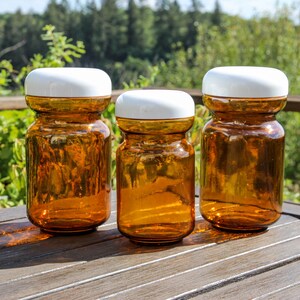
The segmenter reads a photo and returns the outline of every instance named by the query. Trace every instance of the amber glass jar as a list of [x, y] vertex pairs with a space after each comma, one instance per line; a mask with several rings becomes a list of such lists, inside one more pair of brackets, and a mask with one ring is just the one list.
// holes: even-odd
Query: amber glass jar
[[204, 127], [202, 136], [201, 159], [200, 209], [203, 217], [217, 227], [230, 230], [245, 231], [261, 230], [266, 228], [280, 217], [282, 204], [284, 163], [284, 131], [281, 125], [276, 120], [275, 115], [285, 106], [288, 90], [288, 81], [285, 75], [277, 69], [257, 67], [221, 67], [210, 70], [203, 79], [203, 101], [212, 113], [212, 118]]
[[46, 231], [56, 233], [78, 233], [92, 230], [109, 218], [110, 210], [110, 156], [111, 146], [109, 129], [99, 118], [101, 113], [110, 102], [111, 94], [111, 82], [109, 76], [104, 72], [98, 69], [76, 68], [43, 68], [32, 71], [27, 77], [25, 83], [26, 100], [29, 107], [36, 112], [37, 119], [29, 128], [26, 135], [27, 181], [27, 213], [30, 221], [37, 226]]
[[186, 132], [193, 126], [194, 116], [194, 102], [188, 94], [178, 91], [154, 90], [142, 90], [138, 91], [130, 91], [123, 94], [116, 101], [116, 114], [118, 127], [123, 131], [125, 140], [119, 147], [117, 151], [117, 220], [119, 231], [134, 242], [153, 244], [159, 244], [176, 242], [191, 233], [194, 227], [194, 151], [192, 146], [186, 139]]

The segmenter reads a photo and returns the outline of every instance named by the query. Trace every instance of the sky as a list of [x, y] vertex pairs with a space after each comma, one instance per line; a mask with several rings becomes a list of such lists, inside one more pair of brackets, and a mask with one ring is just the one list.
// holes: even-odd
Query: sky
[[[239, 15], [245, 18], [249, 18], [255, 14], [262, 15], [266, 13], [274, 13], [276, 9], [277, 4], [281, 5], [286, 4], [290, 6], [294, 4], [296, 9], [294, 10], [298, 15], [292, 16], [299, 21], [300, 17], [299, 14], [300, 12], [300, 0], [248, 0], [244, 1], [236, 0], [219, 0], [222, 10], [227, 13], [234, 15]], [[19, 7], [24, 13], [30, 11], [39, 12], [43, 12], [47, 6], [48, 0], [0, 0], [0, 13], [11, 12], [15, 12]], [[202, 0], [201, 2], [203, 6], [203, 11], [212, 11], [215, 4], [215, 0]], [[184, 9], [188, 9], [192, 0], [178, 0], [183, 10]], [[77, 1], [83, 4], [87, 2], [87, 0], [69, 0], [69, 3], [73, 4]], [[156, 0], [147, 0], [150, 5], [154, 5]], [[128, 0], [121, 0], [120, 2], [126, 4]], [[100, 0], [96, 0], [96, 2], [100, 2]]]

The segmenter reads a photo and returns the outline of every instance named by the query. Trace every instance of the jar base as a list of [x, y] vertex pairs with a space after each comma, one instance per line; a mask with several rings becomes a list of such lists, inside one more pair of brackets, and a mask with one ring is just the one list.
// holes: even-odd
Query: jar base
[[79, 234], [77, 235], [88, 233], [95, 231], [98, 226], [102, 224], [106, 221], [106, 219], [101, 222], [96, 223], [91, 220], [83, 220], [81, 219], [77, 220], [55, 219], [48, 221], [50, 220], [44, 221], [46, 220], [39, 220], [37, 223], [34, 219], [33, 221], [28, 215], [30, 221], [36, 226], [40, 228], [41, 231], [56, 235], [74, 235]]
[[68, 230], [52, 229], [47, 229], [41, 228], [40, 230], [43, 232], [48, 233], [54, 235], [81, 235], [90, 233], [96, 231], [96, 227], [93, 227], [95, 228], [72, 230], [73, 229]]
[[226, 202], [213, 200], [202, 199], [200, 212], [204, 219], [211, 223], [215, 228], [227, 231], [236, 232], [257, 232], [266, 230], [268, 226], [274, 223], [278, 220], [281, 214], [278, 207], [278, 210], [260, 207], [256, 205], [248, 204], [242, 204], [230, 202]]
[[202, 213], [203, 218], [207, 221], [214, 227], [217, 229], [226, 231], [235, 232], [255, 232], [264, 231], [268, 229], [268, 226], [272, 224], [278, 220], [276, 218], [276, 220], [272, 222], [269, 219], [267, 223], [264, 219], [265, 223], [250, 216], [236, 217], [230, 215], [223, 215], [222, 218], [218, 218], [213, 216], [209, 217], [208, 217], [203, 214]]
[[224, 217], [220, 220], [220, 218], [211, 217], [211, 218], [207, 217], [203, 214], [202, 213], [203, 218], [207, 221], [215, 228], [219, 230], [221, 230], [229, 232], [258, 232], [267, 230], [269, 225], [273, 224], [277, 219], [275, 221], [264, 224], [259, 225], [259, 223], [255, 224], [254, 220], [246, 217], [245, 215], [244, 218], [240, 217], [233, 217], [228, 216]]
[[128, 237], [131, 242], [138, 245], [149, 246], [156, 246], [165, 245], [169, 245], [181, 242], [182, 240], [182, 238], [174, 240], [170, 240], [150, 239], [144, 239], [134, 238]]
[[252, 233], [262, 232], [266, 231], [268, 229], [267, 225], [266, 227], [256, 227], [250, 228], [242, 227], [238, 227], [232, 228], [234, 227], [228, 227], [216, 224], [212, 224], [212, 226], [218, 230], [235, 233], [249, 233], [254, 232]]
[[[161, 223], [163, 224], [146, 224], [133, 226], [129, 226], [125, 228], [125, 226], [118, 228], [121, 233], [125, 236], [130, 239], [130, 241], [137, 244], [150, 245], [164, 245], [177, 243], [181, 241], [185, 237], [191, 233], [194, 227], [193, 221], [190, 223], [182, 222], [178, 224]], [[186, 231], [183, 231], [182, 228], [186, 228]]]

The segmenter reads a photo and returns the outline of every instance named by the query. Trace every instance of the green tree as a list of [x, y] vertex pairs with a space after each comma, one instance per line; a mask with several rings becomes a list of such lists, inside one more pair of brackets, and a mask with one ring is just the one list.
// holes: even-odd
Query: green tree
[[138, 57], [150, 59], [152, 58], [155, 40], [154, 31], [154, 13], [152, 9], [147, 5], [145, 4], [146, 0], [140, 0], [139, 3], [139, 17], [137, 25], [138, 27], [139, 44], [136, 47], [141, 49]]
[[102, 0], [102, 3], [99, 18], [100, 16], [100, 24], [101, 36], [100, 41], [103, 48], [102, 50], [104, 54], [106, 59], [112, 61], [124, 60], [126, 56], [126, 41], [127, 43], [126, 30], [127, 25], [126, 22], [126, 14], [123, 9], [120, 8], [117, 0]]
[[221, 7], [218, 0], [216, 0], [215, 5], [214, 11], [213, 12], [211, 16], [211, 21], [213, 25], [217, 26], [221, 26], [222, 20], [222, 16]]
[[153, 15], [153, 11], [145, 4], [145, 0], [141, 0], [137, 3], [133, 0], [128, 0], [127, 19], [127, 56], [132, 56], [140, 58], [150, 58], [154, 46], [153, 23], [154, 20]]
[[24, 58], [25, 64], [28, 64], [29, 62], [30, 57], [32, 57], [34, 53], [44, 53], [47, 51], [47, 47], [42, 42], [41, 44], [40, 34], [44, 25], [44, 23], [41, 15], [35, 14], [26, 14], [25, 17], [26, 27], [26, 31], [24, 37], [26, 43], [22, 49], [24, 50]]
[[182, 38], [184, 34], [184, 28], [182, 25], [184, 21], [183, 14], [177, 1], [161, 0], [157, 2], [157, 7], [155, 23], [155, 34], [156, 38], [155, 51], [156, 56], [160, 58], [166, 59], [171, 52], [174, 51], [174, 47], [178, 42], [182, 42]]
[[14, 51], [9, 51], [2, 56], [6, 59], [12, 60], [15, 65], [19, 67], [25, 64], [26, 60], [24, 52], [24, 47], [23, 47], [26, 43], [26, 38], [25, 40], [27, 26], [25, 18], [19, 9], [16, 13], [8, 15], [5, 22], [4, 29], [2, 44], [2, 49], [11, 49]]
[[198, 0], [192, 0], [191, 7], [189, 11], [187, 13], [187, 32], [184, 41], [185, 48], [193, 47], [196, 43], [197, 42], [198, 30], [199, 25], [202, 21], [201, 15], [201, 9], [202, 5], [200, 1]]
[[82, 31], [83, 28], [82, 21], [84, 14], [83, 12], [84, 8], [81, 4], [79, 0], [76, 0], [74, 8], [69, 10], [66, 27], [64, 31], [66, 35], [71, 37], [76, 40], [80, 40], [84, 41], [85, 37]]
[[90, 66], [94, 62], [100, 59], [102, 61], [104, 58], [104, 53], [103, 49], [104, 45], [102, 43], [102, 28], [100, 22], [100, 16], [99, 18], [100, 13], [98, 9], [94, 0], [87, 2], [86, 6], [82, 12], [81, 19], [81, 26], [82, 36], [86, 49], [88, 55], [83, 58], [83, 63]]
[[134, 0], [129, 0], [128, 3], [127, 16], [128, 14], [127, 23], [127, 54], [129, 55], [138, 56], [138, 51], [139, 37], [139, 27], [138, 29], [139, 24], [138, 20], [139, 16], [139, 9], [136, 4]]
[[63, 67], [68, 63], [72, 63], [74, 58], [80, 58], [85, 52], [85, 48], [82, 41], [78, 41], [74, 44], [72, 43], [72, 39], [67, 38], [62, 32], [55, 32], [55, 27], [51, 25], [47, 25], [42, 29], [46, 32], [40, 36], [46, 43], [48, 50], [45, 56], [39, 53], [34, 55], [26, 66], [22, 67], [19, 72], [14, 69], [11, 61], [5, 60], [0, 61], [0, 94], [6, 94], [16, 87], [17, 87], [18, 91], [23, 91], [23, 82], [28, 73], [35, 68], [48, 67]]
[[0, 18], [0, 49], [3, 49], [3, 40], [4, 34], [5, 30], [4, 32], [5, 22], [6, 22], [5, 19], [5, 15], [2, 15]]
[[[0, 112], [0, 166], [0, 207], [12, 206], [25, 203], [26, 194], [25, 187], [25, 155], [24, 138], [26, 130], [32, 122], [34, 113], [28, 109], [23, 111], [8, 111]], [[12, 80], [19, 85], [20, 90], [23, 86], [23, 80], [27, 73], [33, 69], [39, 67], [62, 67], [67, 63], [71, 63], [74, 58], [79, 58], [84, 52], [84, 46], [81, 41], [73, 44], [71, 39], [68, 38], [62, 33], [54, 31], [55, 27], [51, 25], [44, 26], [45, 33], [42, 35], [42, 39], [47, 42], [48, 50], [46, 55], [37, 54], [31, 59], [29, 64], [21, 69], [17, 76], [10, 61], [4, 60], [0, 61], [0, 96], [3, 92], [9, 92], [9, 84]]]
[[45, 24], [51, 24], [55, 26], [59, 31], [66, 31], [68, 26], [69, 18], [70, 7], [68, 2], [67, 0], [63, 0], [59, 3], [55, 0], [50, 0], [45, 11], [43, 18]]

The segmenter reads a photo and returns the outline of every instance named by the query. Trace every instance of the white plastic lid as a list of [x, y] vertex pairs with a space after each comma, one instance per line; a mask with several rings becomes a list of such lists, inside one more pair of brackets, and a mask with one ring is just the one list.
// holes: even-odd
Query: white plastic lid
[[219, 67], [209, 70], [203, 78], [202, 90], [203, 94], [214, 96], [229, 97], [262, 98], [288, 96], [288, 80], [285, 74], [281, 71], [275, 68], [243, 66], [232, 66], [230, 67]]
[[171, 90], [131, 90], [133, 91], [128, 91], [119, 96], [116, 102], [115, 113], [117, 117], [120, 117], [134, 119], [170, 119], [192, 117], [195, 113], [195, 107], [194, 102], [191, 96], [183, 91]]
[[107, 73], [99, 69], [89, 68], [40, 68], [34, 70], [28, 74], [25, 80], [25, 94], [31, 96], [54, 97], [72, 97], [111, 96], [112, 88], [111, 80]]

